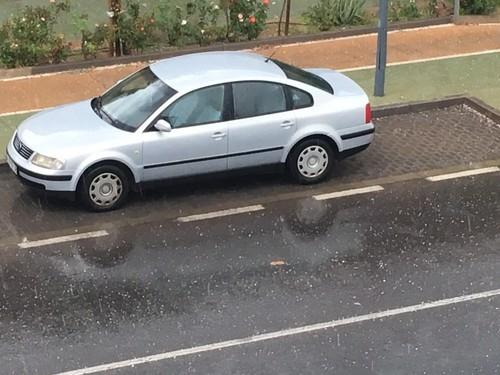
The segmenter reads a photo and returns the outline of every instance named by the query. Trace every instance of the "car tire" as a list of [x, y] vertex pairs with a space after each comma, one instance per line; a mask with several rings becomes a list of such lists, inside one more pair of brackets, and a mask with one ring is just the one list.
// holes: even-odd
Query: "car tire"
[[287, 160], [287, 167], [293, 179], [301, 184], [313, 184], [321, 182], [328, 178], [332, 170], [335, 159], [335, 153], [328, 142], [320, 138], [311, 138], [300, 143], [293, 148]]
[[80, 200], [89, 210], [98, 212], [109, 211], [119, 208], [126, 200], [130, 190], [130, 181], [126, 173], [120, 167], [113, 165], [101, 165], [87, 171], [81, 178], [78, 189], [78, 195]]

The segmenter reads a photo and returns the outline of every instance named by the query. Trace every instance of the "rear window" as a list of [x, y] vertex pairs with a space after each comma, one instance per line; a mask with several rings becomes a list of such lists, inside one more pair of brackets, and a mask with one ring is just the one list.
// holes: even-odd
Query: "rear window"
[[332, 88], [327, 81], [315, 74], [308, 72], [304, 70], [282, 62], [277, 60], [271, 60], [282, 69], [285, 74], [289, 79], [301, 82], [317, 88], [332, 94], [334, 93]]

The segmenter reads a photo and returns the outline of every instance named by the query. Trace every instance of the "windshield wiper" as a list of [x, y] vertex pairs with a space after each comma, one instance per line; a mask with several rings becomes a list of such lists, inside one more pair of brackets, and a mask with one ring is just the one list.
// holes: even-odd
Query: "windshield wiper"
[[99, 109], [101, 114], [101, 115], [105, 115], [108, 119], [111, 124], [115, 126], [117, 125], [117, 121], [114, 120], [107, 112], [102, 109], [102, 104]]
[[102, 96], [97, 96], [99, 97], [94, 98], [93, 103], [95, 103], [95, 106], [93, 106], [95, 111], [101, 119], [103, 119], [103, 115], [106, 116], [109, 121], [113, 126], [117, 126], [117, 121], [110, 116], [102, 107]]
[[100, 96], [92, 99], [91, 104], [91, 106], [95, 113], [101, 118], [102, 118], [102, 115], [100, 109], [102, 105], [101, 101], [101, 97]]

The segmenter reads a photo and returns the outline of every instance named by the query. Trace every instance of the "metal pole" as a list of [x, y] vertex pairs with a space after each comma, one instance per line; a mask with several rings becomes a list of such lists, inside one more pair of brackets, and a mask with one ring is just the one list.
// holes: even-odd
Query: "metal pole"
[[455, 21], [459, 18], [460, 14], [460, 0], [455, 0], [454, 3], [454, 19]]
[[287, 37], [289, 34], [290, 19], [291, 13], [291, 1], [293, 0], [286, 0], [287, 2], [286, 9], [285, 34]]
[[375, 83], [374, 96], [384, 96], [385, 78], [385, 73], [387, 57], [387, 45], [388, 11], [388, 0], [379, 0], [379, 14], [378, 29], [377, 52], [376, 70], [375, 77]]

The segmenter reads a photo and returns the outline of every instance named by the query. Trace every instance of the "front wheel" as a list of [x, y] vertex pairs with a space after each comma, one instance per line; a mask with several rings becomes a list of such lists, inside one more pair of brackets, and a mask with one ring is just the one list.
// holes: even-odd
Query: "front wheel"
[[293, 149], [289, 156], [287, 164], [289, 170], [293, 178], [298, 182], [302, 184], [312, 184], [320, 182], [328, 177], [332, 169], [334, 161], [334, 152], [328, 142], [322, 139], [313, 138], [302, 142]]
[[80, 199], [91, 211], [108, 211], [113, 210], [121, 206], [126, 199], [130, 189], [130, 183], [126, 174], [121, 168], [113, 165], [103, 165], [92, 169], [84, 174], [80, 182], [78, 191]]

